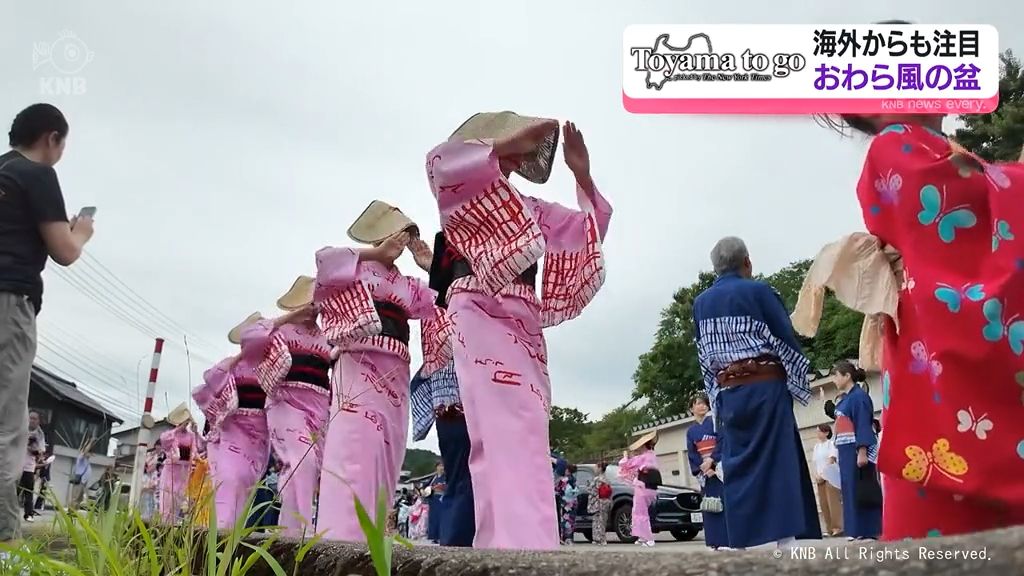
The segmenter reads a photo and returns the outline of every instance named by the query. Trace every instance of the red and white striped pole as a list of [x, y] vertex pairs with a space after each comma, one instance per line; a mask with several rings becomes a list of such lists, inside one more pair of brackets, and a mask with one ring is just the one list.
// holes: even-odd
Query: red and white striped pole
[[138, 502], [141, 492], [145, 464], [150, 444], [152, 440], [152, 429], [155, 424], [152, 414], [152, 410], [159, 367], [164, 342], [163, 338], [157, 338], [153, 356], [141, 422], [138, 434], [132, 477], [131, 488], [129, 498], [130, 506], [134, 507]]

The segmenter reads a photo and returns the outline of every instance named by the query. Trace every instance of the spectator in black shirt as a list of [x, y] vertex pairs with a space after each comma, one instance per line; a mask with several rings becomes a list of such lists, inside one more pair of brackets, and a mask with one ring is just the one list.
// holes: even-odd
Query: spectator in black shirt
[[69, 126], [59, 109], [47, 104], [35, 104], [20, 112], [14, 119], [9, 134], [10, 152], [0, 156], [0, 543], [8, 543], [20, 537], [21, 514], [16, 488], [23, 464], [28, 438], [28, 398], [30, 375], [36, 351], [36, 317], [42, 305], [42, 273], [48, 257], [64, 267], [76, 261], [93, 232], [92, 218], [74, 218], [69, 222], [54, 166], [62, 158]]

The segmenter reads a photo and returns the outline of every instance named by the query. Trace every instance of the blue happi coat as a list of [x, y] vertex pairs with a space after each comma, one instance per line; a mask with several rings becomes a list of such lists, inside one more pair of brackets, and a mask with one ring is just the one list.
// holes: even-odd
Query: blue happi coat
[[[728, 273], [720, 276], [710, 288], [698, 296], [693, 307], [698, 353], [707, 392], [716, 415], [724, 479], [724, 511], [730, 547], [746, 548], [793, 537], [805, 539], [822, 537], [812, 485], [793, 410], [793, 399], [806, 405], [811, 395], [807, 379], [809, 361], [803, 356], [781, 297], [768, 284]], [[719, 389], [717, 373], [735, 362], [765, 355], [777, 357], [785, 370], [787, 378]]]
[[[700, 422], [695, 422], [687, 431], [686, 437], [688, 458], [692, 475], [700, 481], [703, 496], [723, 498], [724, 488], [722, 481], [718, 476], [706, 477], [700, 469], [704, 457], [700, 452], [698, 445], [713, 442], [714, 446], [710, 454], [711, 459], [720, 467], [721, 452], [717, 442], [717, 437], [713, 417], [709, 414]], [[706, 545], [713, 548], [728, 546], [725, 513], [703, 513], [703, 526]]]
[[[877, 454], [877, 440], [872, 425], [874, 414], [873, 403], [868, 393], [856, 384], [842, 399], [836, 407], [835, 437], [834, 442], [837, 449], [840, 472], [843, 503], [843, 522], [844, 532], [848, 537], [861, 538], [878, 538], [881, 532], [882, 514], [881, 507], [866, 507], [857, 505], [856, 487], [859, 474], [876, 474], [875, 465]], [[860, 447], [866, 448], [869, 462], [862, 470], [857, 465], [857, 454]]]

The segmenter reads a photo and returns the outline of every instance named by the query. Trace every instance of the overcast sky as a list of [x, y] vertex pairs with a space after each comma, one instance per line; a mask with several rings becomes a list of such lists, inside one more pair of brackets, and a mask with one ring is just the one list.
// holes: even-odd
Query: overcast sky
[[[675, 290], [709, 267], [709, 248], [723, 235], [740, 235], [748, 242], [756, 269], [767, 273], [815, 253], [822, 244], [863, 227], [853, 191], [865, 142], [841, 139], [807, 118], [638, 116], [625, 112], [621, 103], [621, 34], [629, 24], [730, 23], [858, 23], [898, 17], [925, 23], [993, 23], [999, 27], [1001, 45], [1024, 52], [1024, 12], [1016, 2], [957, 2], [946, 0], [823, 2], [817, 0], [704, 2], [671, 0], [522, 0], [510, 3], [447, 0], [435, 3], [306, 1], [300, 3], [180, 0], [176, 2], [7, 2], [0, 4], [0, 44], [5, 64], [0, 80], [0, 120], [6, 123], [29, 103], [46, 100], [62, 108], [71, 123], [71, 138], [58, 170], [70, 214], [87, 204], [99, 206], [90, 257], [62, 275], [49, 270], [41, 330], [40, 360], [73, 377], [118, 413], [138, 412], [155, 334], [169, 339], [157, 384], [157, 416], [185, 400], [209, 363], [235, 351], [225, 338], [229, 328], [255, 310], [274, 315], [274, 301], [298, 275], [314, 273], [314, 251], [325, 245], [346, 244], [346, 227], [375, 197], [399, 206], [432, 236], [439, 222], [423, 171], [425, 153], [474, 112], [506, 109], [575, 121], [587, 137], [595, 181], [616, 209], [606, 241], [607, 283], [581, 318], [547, 332], [554, 403], [599, 416], [628, 399], [638, 355], [650, 348], [660, 313]], [[57, 42], [65, 29], [78, 37], [62, 39], [94, 55], [77, 74], [81, 94], [44, 94], [45, 78], [61, 76], [48, 62], [33, 68], [33, 47]], [[517, 181], [524, 192], [572, 206], [575, 200], [570, 172], [561, 163], [543, 188]], [[407, 254], [399, 263], [405, 272], [422, 275]], [[191, 373], [181, 344], [184, 331], [190, 339]], [[436, 449], [433, 436], [420, 446]]]

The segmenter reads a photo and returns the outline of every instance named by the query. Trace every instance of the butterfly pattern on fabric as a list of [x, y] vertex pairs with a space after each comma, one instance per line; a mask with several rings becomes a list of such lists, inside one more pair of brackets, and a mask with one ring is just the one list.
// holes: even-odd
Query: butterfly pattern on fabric
[[1004, 303], [995, 297], [986, 301], [982, 307], [983, 314], [988, 323], [982, 330], [983, 336], [988, 342], [1000, 342], [1005, 336], [1013, 353], [1018, 356], [1024, 355], [1024, 319], [1021, 319], [1019, 314], [1015, 314], [1007, 319], [1004, 318]]
[[889, 170], [887, 174], [879, 176], [875, 181], [874, 186], [880, 197], [882, 204], [893, 205], [898, 204], [899, 198], [899, 194], [903, 181], [900, 175]]
[[964, 299], [974, 302], [979, 302], [985, 298], [984, 284], [966, 284], [959, 288], [943, 283], [937, 283], [937, 287], [934, 292], [936, 299], [945, 304], [950, 312], [957, 313], [960, 311], [962, 303]]
[[[1022, 388], [1024, 388], [1024, 371], [1020, 371], [1015, 374], [1015, 380], [1018, 385]], [[1021, 402], [1024, 406], [1024, 390], [1022, 390], [1021, 397]]]
[[957, 229], [968, 229], [974, 227], [977, 223], [977, 218], [967, 203], [947, 208], [945, 200], [945, 187], [941, 192], [935, 185], [927, 184], [920, 189], [920, 201], [922, 209], [918, 214], [918, 221], [925, 226], [935, 225], [940, 239], [945, 243], [949, 244], [955, 240]]
[[979, 440], [983, 440], [987, 439], [988, 433], [993, 429], [994, 425], [992, 421], [988, 419], [986, 414], [976, 417], [975, 416], [972, 408], [969, 407], [965, 410], [961, 409], [957, 413], [958, 424], [957, 431], [962, 433], [973, 431]]
[[884, 371], [882, 377], [882, 399], [883, 407], [887, 409], [889, 406], [891, 399], [891, 379], [889, 371]]
[[933, 385], [941, 374], [943, 369], [942, 365], [939, 361], [934, 359], [934, 354], [930, 354], [924, 342], [922, 341], [916, 341], [911, 344], [911, 350], [912, 360], [910, 366], [910, 371], [914, 374], [920, 374], [927, 373]]
[[910, 461], [902, 469], [902, 476], [906, 480], [926, 486], [932, 477], [933, 473], [937, 472], [958, 483], [963, 483], [961, 476], [965, 475], [969, 469], [967, 461], [961, 456], [951, 450], [949, 440], [940, 437], [933, 445], [931, 451], [927, 452], [917, 445], [910, 445], [906, 447], [905, 452]]
[[1002, 241], [1014, 240], [1015, 237], [1010, 228], [1009, 221], [998, 219], [994, 221], [993, 226], [992, 251], [996, 253]]

